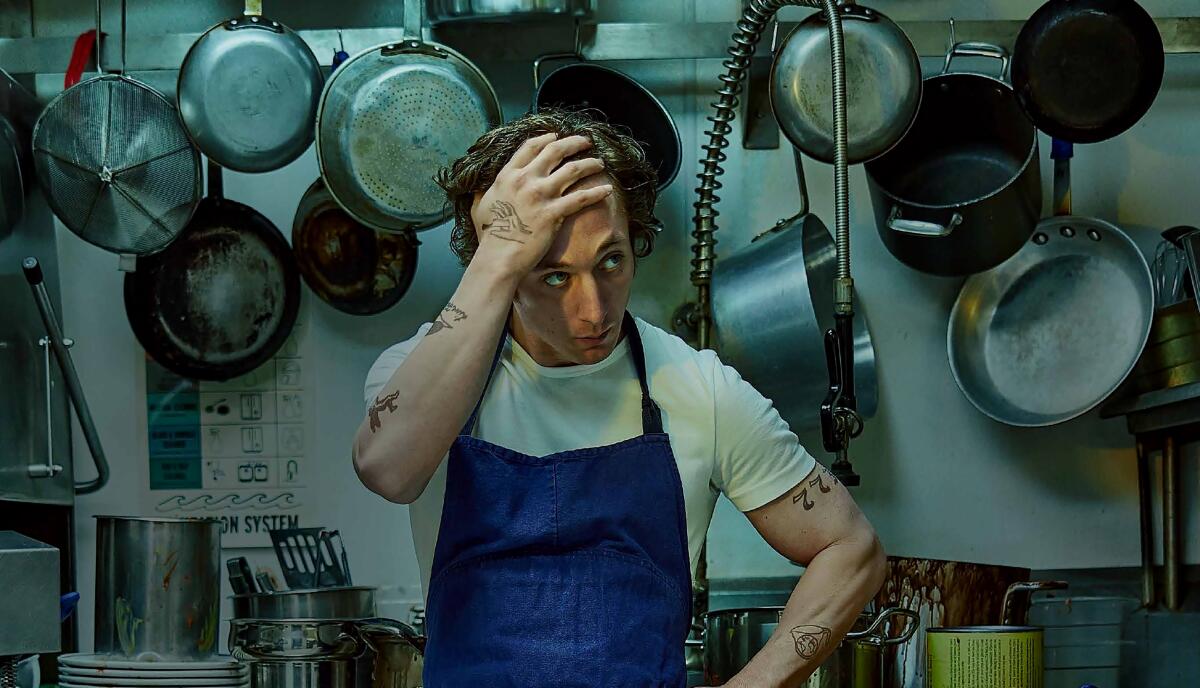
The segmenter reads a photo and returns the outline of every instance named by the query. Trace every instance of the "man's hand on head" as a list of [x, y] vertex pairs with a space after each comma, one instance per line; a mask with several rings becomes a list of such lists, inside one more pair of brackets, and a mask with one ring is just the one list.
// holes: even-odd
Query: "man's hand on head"
[[597, 158], [586, 158], [567, 162], [563, 161], [590, 148], [593, 143], [585, 136], [571, 136], [559, 139], [554, 132], [526, 140], [498, 175], [492, 186], [472, 206], [472, 219], [479, 237], [479, 247], [472, 261], [481, 261], [518, 278], [523, 277], [539, 263], [548, 251], [565, 218], [607, 198], [614, 191], [611, 184], [566, 192], [575, 182], [605, 170], [603, 162]]

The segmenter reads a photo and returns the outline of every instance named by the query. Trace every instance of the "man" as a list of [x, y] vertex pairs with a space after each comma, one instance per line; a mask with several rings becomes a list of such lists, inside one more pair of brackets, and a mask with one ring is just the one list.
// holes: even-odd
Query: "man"
[[426, 594], [428, 639], [424, 677], [427, 688], [479, 686], [685, 686], [683, 644], [690, 621], [691, 582], [718, 494], [723, 491], [780, 554], [808, 566], [768, 644], [728, 686], [796, 686], [833, 650], [882, 581], [884, 556], [873, 530], [842, 485], [804, 450], [770, 403], [709, 351], [696, 351], [674, 336], [625, 312], [638, 259], [651, 252], [654, 234], [655, 176], [635, 141], [611, 127], [575, 113], [542, 112], [489, 131], [439, 179], [456, 211], [452, 245], [467, 268], [449, 305], [411, 339], [386, 350], [370, 371], [365, 389], [369, 411], [355, 438], [354, 466], [364, 485], [391, 501], [408, 504]]

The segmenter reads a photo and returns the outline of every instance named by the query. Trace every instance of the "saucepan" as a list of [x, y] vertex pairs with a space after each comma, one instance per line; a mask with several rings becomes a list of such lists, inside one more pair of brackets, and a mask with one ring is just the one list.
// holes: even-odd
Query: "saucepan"
[[[888, 608], [876, 614], [862, 613], [835, 652], [809, 677], [803, 688], [875, 688], [881, 684], [884, 648], [907, 643], [917, 631], [919, 618], [915, 612], [899, 608]], [[704, 649], [703, 654], [706, 685], [722, 685], [740, 671], [767, 642], [780, 622], [784, 607], [759, 607], [715, 611], [705, 615]], [[901, 627], [893, 626], [899, 616], [905, 619]]]

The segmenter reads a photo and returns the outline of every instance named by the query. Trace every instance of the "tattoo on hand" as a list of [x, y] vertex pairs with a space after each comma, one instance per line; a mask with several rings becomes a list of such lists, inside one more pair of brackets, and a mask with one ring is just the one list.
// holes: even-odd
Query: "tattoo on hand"
[[468, 315], [452, 303], [449, 303], [433, 323], [427, 335], [435, 334], [444, 329], [452, 329], [451, 320], [456, 323], [466, 319]]
[[790, 630], [794, 641], [796, 653], [803, 659], [808, 660], [812, 659], [818, 655], [832, 637], [831, 629], [816, 625], [801, 625]]
[[370, 421], [369, 426], [372, 433], [376, 432], [381, 426], [380, 413], [385, 410], [391, 413], [397, 410], [395, 402], [399, 395], [399, 390], [386, 396], [378, 397], [372, 405], [369, 410]]
[[839, 484], [838, 479], [830, 473], [823, 467], [819, 467], [817, 476], [808, 482], [806, 487], [800, 490], [797, 494], [793, 496], [793, 504], [800, 503], [806, 512], [815, 508], [815, 503], [809, 497], [809, 489], [816, 488], [822, 494], [829, 493], [832, 488], [825, 483], [824, 478], [828, 477], [833, 484]]
[[533, 232], [527, 228], [525, 224], [519, 217], [514, 206], [507, 202], [498, 200], [493, 203], [490, 209], [492, 216], [491, 222], [483, 225], [483, 230], [488, 232], [497, 238], [525, 244], [525, 239], [521, 235], [531, 235]]

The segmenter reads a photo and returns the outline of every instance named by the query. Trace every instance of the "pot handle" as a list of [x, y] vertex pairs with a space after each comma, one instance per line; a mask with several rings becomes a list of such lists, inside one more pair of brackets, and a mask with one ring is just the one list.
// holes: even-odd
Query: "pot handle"
[[999, 79], [1007, 81], [1010, 60], [1008, 51], [1004, 47], [984, 42], [967, 41], [954, 43], [947, 53], [945, 59], [941, 74], [948, 74], [954, 57], [966, 56], [971, 57], [991, 57], [1001, 61]]
[[887, 226], [891, 230], [907, 234], [934, 237], [942, 237], [949, 236], [963, 221], [962, 215], [956, 211], [952, 214], [949, 221], [944, 225], [933, 222], [901, 219], [900, 206], [894, 206], [887, 220]]
[[[919, 615], [914, 611], [898, 607], [892, 607], [884, 610], [877, 615], [868, 628], [862, 631], [848, 633], [844, 638], [850, 640], [865, 640], [879, 646], [889, 646], [907, 643], [913, 636], [918, 628], [920, 619]], [[880, 628], [886, 624], [895, 616], [905, 616], [908, 620], [905, 629], [899, 637], [892, 638], [879, 633]]]

